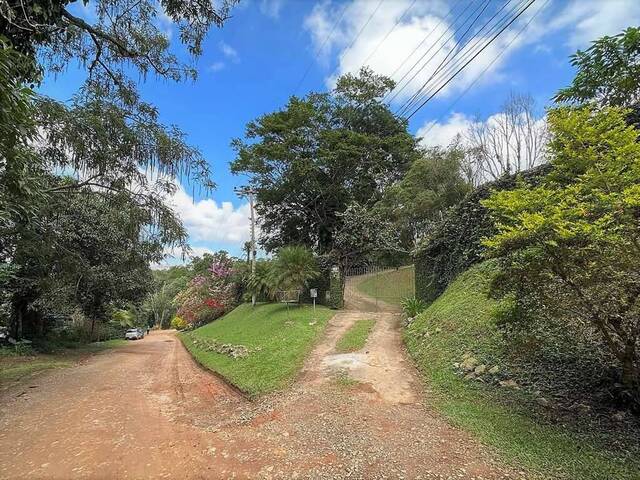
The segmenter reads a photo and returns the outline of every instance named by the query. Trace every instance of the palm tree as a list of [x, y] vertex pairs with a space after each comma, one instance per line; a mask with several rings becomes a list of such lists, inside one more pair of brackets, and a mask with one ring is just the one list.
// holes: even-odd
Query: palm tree
[[249, 292], [259, 297], [274, 298], [277, 288], [277, 286], [273, 284], [272, 262], [263, 260], [256, 262], [256, 268], [255, 273], [251, 274], [249, 273], [247, 280], [247, 288]]
[[276, 258], [273, 263], [271, 276], [274, 284], [279, 290], [295, 290], [300, 291], [303, 287], [307, 286], [309, 281], [319, 276], [320, 273], [315, 259], [312, 252], [308, 248], [301, 246], [288, 246], [280, 249]]

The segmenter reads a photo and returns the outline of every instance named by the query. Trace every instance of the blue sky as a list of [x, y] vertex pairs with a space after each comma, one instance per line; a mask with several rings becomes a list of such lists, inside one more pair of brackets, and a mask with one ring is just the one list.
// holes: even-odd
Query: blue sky
[[[222, 248], [239, 255], [242, 244], [248, 237], [248, 209], [244, 201], [234, 196], [233, 187], [243, 184], [243, 178], [230, 175], [227, 167], [234, 157], [229, 141], [243, 135], [245, 124], [260, 115], [281, 108], [291, 94], [327, 90], [337, 74], [357, 70], [367, 58], [367, 64], [379, 73], [392, 74], [432, 29], [432, 35], [398, 71], [394, 77], [397, 81], [440, 36], [441, 40], [433, 51], [440, 49], [442, 56], [453, 47], [456, 25], [451, 21], [467, 1], [479, 4], [486, 0], [348, 0], [242, 0], [223, 29], [212, 29], [205, 43], [203, 56], [198, 59], [199, 78], [194, 82], [177, 84], [149, 77], [141, 86], [142, 97], [158, 106], [163, 122], [177, 125], [187, 133], [189, 142], [201, 150], [210, 163], [219, 187], [205, 198], [198, 194], [192, 199], [190, 186], [180, 190], [172, 201], [183, 218], [196, 253]], [[605, 34], [614, 34], [629, 26], [640, 24], [640, 1], [630, 0], [536, 0], [529, 10], [438, 95], [411, 119], [410, 128], [413, 133], [429, 132], [424, 144], [445, 144], [476, 119], [485, 119], [495, 113], [510, 92], [531, 94], [542, 108], [555, 91], [569, 82], [573, 74], [568, 58], [576, 49], [588, 47], [589, 41]], [[47, 78], [42, 88], [43, 93], [62, 100], [69, 98], [82, 80], [82, 73], [71, 66], [66, 73], [55, 78]], [[429, 70], [430, 63], [403, 91], [392, 105], [394, 110], [422, 84]], [[169, 21], [159, 18], [159, 24], [175, 44], [179, 35]], [[498, 9], [506, 0], [488, 0], [487, 13]], [[308, 73], [297, 93], [296, 88], [308, 68]], [[518, 5], [522, 0], [512, 0], [510, 5]], [[175, 50], [183, 55], [183, 49], [178, 45]], [[473, 81], [473, 86], [460, 98]]]

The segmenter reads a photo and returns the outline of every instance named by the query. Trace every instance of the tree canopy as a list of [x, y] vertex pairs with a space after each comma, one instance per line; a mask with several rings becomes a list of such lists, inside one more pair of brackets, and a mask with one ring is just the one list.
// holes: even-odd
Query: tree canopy
[[491, 210], [496, 222], [498, 233], [484, 242], [493, 255], [505, 258], [504, 281], [507, 290], [518, 293], [524, 283], [527, 290], [536, 294], [542, 309], [550, 309], [562, 318], [575, 317], [593, 325], [621, 366], [623, 383], [637, 396], [640, 384], [640, 222], [640, 145], [637, 141], [639, 131], [625, 122], [626, 110], [609, 107], [598, 110], [591, 108], [574, 109], [565, 107], [550, 111], [548, 116], [552, 135], [551, 146], [553, 171], [534, 188], [524, 186], [510, 191], [498, 191], [482, 203]]
[[586, 50], [578, 50], [571, 58], [571, 63], [578, 70], [570, 86], [561, 89], [553, 99], [558, 102], [565, 102], [573, 104], [594, 103], [607, 106], [632, 107], [640, 102], [640, 27], [629, 27], [618, 35], [612, 36], [605, 36], [597, 40]]
[[327, 253], [332, 249], [335, 231], [340, 227], [340, 215], [352, 201], [369, 207], [381, 198], [384, 188], [398, 179], [418, 155], [416, 140], [407, 130], [406, 122], [394, 116], [381, 99], [393, 85], [392, 81], [363, 68], [357, 76], [348, 74], [338, 79], [335, 89], [329, 93], [312, 93], [303, 98], [292, 97], [284, 109], [261, 117], [247, 125], [245, 140], [237, 139], [232, 143], [238, 154], [231, 166], [233, 173], [249, 174], [249, 186], [256, 191], [257, 205], [262, 235], [260, 241], [264, 248], [270, 251], [289, 244], [302, 244], [313, 248], [319, 253]]

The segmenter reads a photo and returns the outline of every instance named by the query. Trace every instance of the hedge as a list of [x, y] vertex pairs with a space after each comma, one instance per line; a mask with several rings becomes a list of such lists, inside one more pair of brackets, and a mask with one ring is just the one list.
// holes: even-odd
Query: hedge
[[417, 248], [414, 256], [415, 270], [415, 285], [416, 297], [426, 302], [434, 301], [458, 275], [483, 259], [484, 248], [481, 244], [482, 238], [492, 236], [495, 232], [495, 228], [486, 208], [481, 205], [481, 200], [488, 198], [493, 190], [507, 190], [515, 188], [518, 179], [534, 187], [552, 168], [550, 164], [545, 164], [526, 171], [511, 175], [506, 175], [495, 181], [484, 184], [468, 194], [462, 202], [448, 211], [442, 220]]

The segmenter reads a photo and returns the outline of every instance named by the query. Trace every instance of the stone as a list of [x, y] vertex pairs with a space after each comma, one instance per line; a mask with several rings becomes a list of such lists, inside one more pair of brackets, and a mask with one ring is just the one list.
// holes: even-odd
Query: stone
[[475, 367], [474, 371], [476, 375], [481, 375], [485, 373], [487, 369], [487, 366], [483, 364], [479, 365], [480, 366]]
[[626, 413], [622, 411], [619, 411], [612, 415], [612, 419], [617, 422], [622, 422], [624, 421], [626, 417]]
[[551, 404], [549, 400], [543, 397], [538, 397], [536, 400], [537, 403], [541, 406], [545, 408], [549, 408]]
[[512, 388], [518, 390], [520, 389], [520, 386], [513, 380], [503, 380], [505, 381], [500, 381], [499, 384], [502, 387], [508, 388]]
[[474, 371], [475, 368], [478, 364], [478, 360], [471, 356], [465, 359], [464, 359], [462, 363], [460, 364], [460, 368], [464, 371], [469, 372]]

